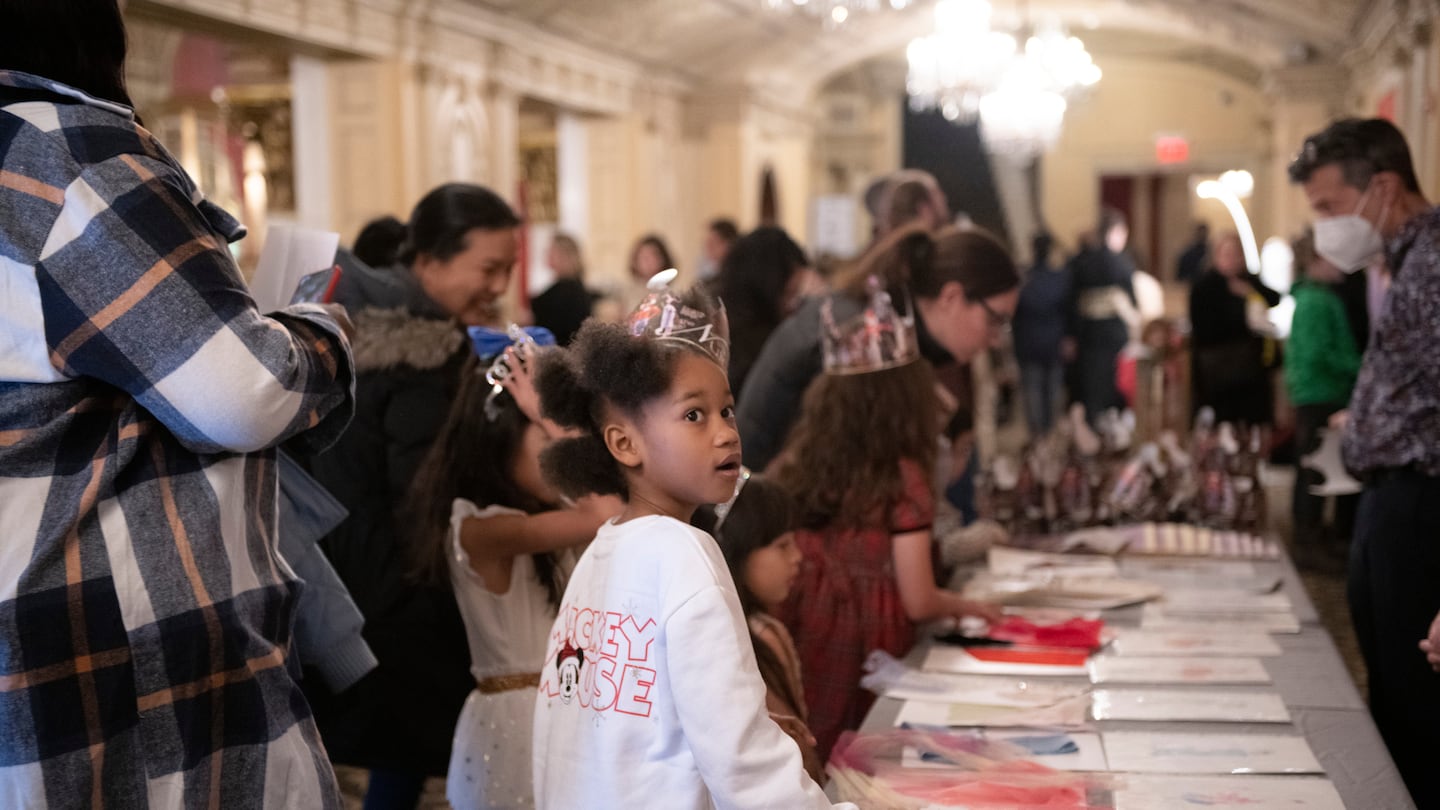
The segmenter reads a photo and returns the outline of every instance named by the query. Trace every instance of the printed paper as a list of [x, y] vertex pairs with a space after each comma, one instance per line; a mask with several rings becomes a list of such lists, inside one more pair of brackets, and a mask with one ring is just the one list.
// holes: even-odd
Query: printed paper
[[1290, 715], [1281, 697], [1273, 692], [1218, 690], [1121, 689], [1098, 689], [1092, 696], [1092, 715], [1096, 720], [1226, 722], [1289, 722]]
[[1107, 655], [1092, 658], [1088, 667], [1091, 681], [1097, 683], [1174, 684], [1262, 684], [1271, 682], [1271, 678], [1259, 658], [1175, 657], [1124, 657]]
[[1242, 808], [1246, 810], [1345, 810], [1343, 801], [1329, 779], [1297, 776], [1204, 776], [1192, 777], [1127, 775], [1115, 792], [1115, 810], [1177, 810], [1194, 807], [1213, 808]]
[[1174, 630], [1124, 629], [1118, 631], [1112, 649], [1117, 656], [1279, 656], [1283, 652], [1270, 635], [1260, 631], [1237, 631], [1233, 632]]
[[1125, 772], [1186, 774], [1321, 773], [1323, 769], [1303, 737], [1291, 735], [1111, 732], [1102, 734], [1108, 764], [1112, 770]]

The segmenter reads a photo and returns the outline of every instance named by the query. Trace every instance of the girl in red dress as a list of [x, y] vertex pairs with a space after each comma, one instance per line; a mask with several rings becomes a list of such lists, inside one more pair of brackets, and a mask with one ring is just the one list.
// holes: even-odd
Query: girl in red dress
[[799, 577], [780, 613], [798, 644], [812, 730], [825, 757], [842, 731], [857, 728], [874, 699], [859, 686], [864, 659], [877, 648], [902, 657], [913, 646], [917, 623], [966, 615], [998, 619], [998, 609], [937, 587], [934, 566], [932, 473], [940, 429], [939, 400], [933, 368], [921, 355], [908, 288], [955, 286], [955, 328], [973, 332], [976, 350], [991, 339], [1015, 302], [1013, 293], [993, 302], [965, 299], [962, 282], [922, 276], [939, 274], [948, 235], [907, 237], [890, 255], [900, 261], [875, 263], [868, 304], [845, 319], [835, 317], [841, 306], [828, 306], [821, 324], [824, 370], [806, 392], [800, 418], [778, 463], [775, 479], [795, 498], [801, 514], [796, 539], [804, 557]]

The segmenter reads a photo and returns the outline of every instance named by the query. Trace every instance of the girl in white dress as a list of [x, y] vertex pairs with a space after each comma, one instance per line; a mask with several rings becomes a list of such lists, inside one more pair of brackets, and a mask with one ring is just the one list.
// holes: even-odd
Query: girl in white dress
[[452, 585], [466, 629], [476, 686], [464, 706], [455, 730], [446, 788], [447, 799], [456, 810], [476, 808], [533, 808], [531, 771], [531, 730], [536, 687], [551, 623], [576, 555], [574, 547], [591, 539], [602, 522], [624, 508], [618, 498], [594, 496], [579, 499], [571, 508], [558, 509], [559, 499], [539, 474], [539, 453], [564, 431], [539, 416], [527, 363], [507, 349], [508, 375], [496, 390], [486, 379], [487, 362], [471, 363], [462, 377], [461, 389], [417, 481], [412, 500], [421, 542], [416, 545], [421, 574]]

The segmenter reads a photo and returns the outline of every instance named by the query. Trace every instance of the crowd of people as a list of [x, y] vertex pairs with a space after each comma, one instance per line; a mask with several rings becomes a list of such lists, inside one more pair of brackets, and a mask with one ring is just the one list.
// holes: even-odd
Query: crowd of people
[[[824, 761], [843, 734], [859, 726], [874, 698], [859, 686], [864, 660], [875, 649], [904, 656], [928, 621], [999, 618], [999, 609], [943, 588], [936, 528], [949, 512], [987, 538], [996, 530], [973, 517], [970, 362], [1014, 343], [1032, 433], [1045, 432], [1068, 397], [1091, 417], [1126, 404], [1123, 353], [1158, 317], [1152, 288], [1126, 252], [1126, 221], [1111, 210], [1068, 263], [1052, 264], [1053, 240], [1041, 235], [1023, 275], [999, 238], [956, 221], [934, 177], [911, 169], [881, 178], [864, 194], [875, 236], [859, 258], [822, 279], [797, 241], [773, 224], [743, 234], [727, 219], [708, 224], [703, 268], [687, 291], [660, 235], [639, 239], [620, 289], [591, 291], [578, 240], [556, 236], [547, 255], [557, 281], [532, 302], [533, 327], [505, 311], [523, 223], [501, 196], [475, 184], [449, 183], [429, 191], [407, 216], [367, 225], [345, 257], [333, 301], [259, 312], [226, 245], [245, 230], [210, 202], [135, 116], [122, 80], [126, 38], [117, 5], [100, 2], [77, 28], [36, 4], [0, 37], [0, 262], [9, 290], [0, 311], [0, 521], [10, 536], [0, 554], [0, 803], [6, 806], [315, 807], [415, 808], [434, 777], [454, 808], [704, 806], [826, 807]], [[1426, 505], [1440, 487], [1439, 373], [1430, 343], [1440, 330], [1440, 217], [1421, 194], [1402, 135], [1384, 121], [1342, 120], [1305, 141], [1291, 173], [1316, 214], [1314, 234], [1297, 241], [1296, 322], [1282, 372], [1306, 449], [1328, 428], [1344, 430], [1345, 459], [1367, 488], [1337, 509], [1336, 535], [1350, 535], [1350, 597], [1379, 728], [1420, 807], [1440, 802], [1427, 757], [1440, 747], [1438, 517]], [[1234, 421], [1270, 422], [1279, 347], [1256, 320], [1279, 297], [1248, 270], [1233, 233], [1185, 255], [1196, 402]], [[311, 590], [282, 546], [323, 503], [340, 510], [306, 569], [344, 585]], [[1373, 263], [1390, 277], [1383, 308], [1354, 306], [1352, 273]], [[1296, 486], [1296, 531], [1319, 538], [1322, 508]]]

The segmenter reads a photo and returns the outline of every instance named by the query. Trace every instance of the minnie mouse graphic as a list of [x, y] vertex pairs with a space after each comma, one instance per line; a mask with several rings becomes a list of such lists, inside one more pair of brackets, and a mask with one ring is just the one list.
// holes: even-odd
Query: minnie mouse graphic
[[571, 703], [579, 688], [580, 676], [579, 672], [584, 663], [584, 651], [574, 647], [568, 638], [556, 657], [556, 665], [560, 681], [560, 696], [563, 702], [567, 704]]

